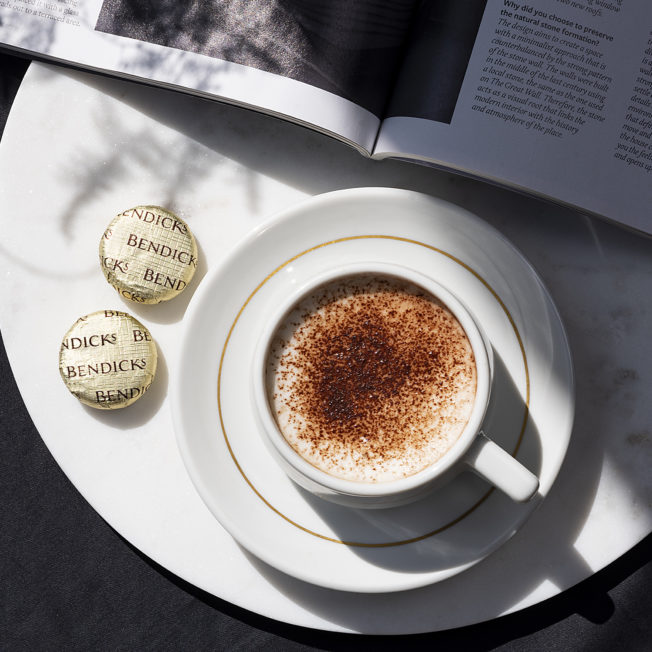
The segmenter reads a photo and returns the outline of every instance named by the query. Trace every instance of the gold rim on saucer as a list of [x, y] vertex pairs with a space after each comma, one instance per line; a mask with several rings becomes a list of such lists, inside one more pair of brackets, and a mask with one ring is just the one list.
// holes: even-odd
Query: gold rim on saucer
[[463, 520], [477, 509], [493, 493], [494, 488], [490, 489], [466, 511], [444, 525], [418, 536], [398, 541], [371, 543], [341, 540], [321, 534], [299, 524], [284, 514], [270, 503], [256, 488], [239, 463], [231, 446], [223, 420], [221, 400], [221, 389], [222, 369], [227, 348], [232, 334], [243, 312], [251, 300], [264, 285], [281, 270], [294, 261], [307, 254], [330, 245], [349, 241], [367, 239], [381, 239], [392, 240], [420, 246], [445, 256], [468, 271], [483, 284], [496, 300], [508, 319], [519, 345], [523, 361], [525, 376], [525, 389], [524, 414], [516, 445], [511, 455], [516, 455], [522, 443], [529, 417], [530, 391], [530, 379], [527, 359], [523, 342], [515, 322], [507, 307], [498, 294], [484, 278], [470, 266], [453, 255], [441, 249], [416, 240], [396, 236], [377, 234], [344, 237], [318, 244], [295, 255], [278, 266], [260, 282], [243, 303], [229, 329], [220, 358], [217, 383], [217, 399], [219, 419], [225, 442], [235, 466], [247, 484], [255, 494], [266, 506], [291, 525], [315, 537], [331, 542], [355, 547], [380, 548], [404, 545], [424, 540], [448, 529]]

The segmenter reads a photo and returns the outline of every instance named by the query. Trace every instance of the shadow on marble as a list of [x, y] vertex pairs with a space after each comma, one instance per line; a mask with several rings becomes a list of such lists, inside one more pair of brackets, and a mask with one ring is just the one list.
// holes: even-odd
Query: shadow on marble
[[[424, 536], [429, 532], [435, 533], [419, 541], [404, 545], [373, 547], [362, 545], [349, 545], [350, 551], [371, 565], [407, 573], [444, 570], [469, 563], [490, 546], [492, 537], [502, 535], [500, 521], [503, 516], [509, 521], [523, 517], [531, 507], [513, 503], [501, 495], [490, 496], [488, 503], [483, 502], [491, 486], [468, 471], [464, 475], [419, 501], [401, 507], [389, 509], [353, 509], [341, 506], [319, 498], [297, 486], [298, 493], [341, 542], [388, 542], [406, 540]], [[501, 357], [496, 354], [492, 398], [487, 424], [493, 439], [507, 450], [514, 451], [519, 444], [519, 430], [527, 410], [525, 403]], [[542, 442], [536, 423], [530, 414], [524, 437], [523, 446], [518, 457], [531, 471], [539, 475], [542, 463]], [[471, 513], [467, 518], [482, 525], [490, 521], [491, 534], [471, 540], [465, 526], [445, 526], [477, 504], [482, 516]], [[495, 518], [488, 517], [487, 513], [495, 513]]]
[[[253, 211], [265, 213], [265, 208], [258, 206], [259, 197], [256, 176], [262, 174], [310, 194], [316, 194], [344, 188], [363, 186], [396, 186], [396, 172], [406, 164], [392, 161], [371, 161], [352, 148], [324, 135], [277, 118], [226, 104], [160, 89], [154, 89], [98, 77], [88, 77], [80, 81], [117, 99], [186, 136], [192, 141], [242, 165], [244, 176], [243, 182]], [[414, 179], [405, 187], [442, 196], [447, 193], [438, 192], [438, 181], [432, 170], [421, 166], [409, 166]], [[170, 162], [168, 156], [157, 161], [159, 167], [172, 166], [179, 170], [185, 167], [194, 168], [197, 152], [190, 143], [186, 152], [175, 152], [176, 162]], [[143, 133], [139, 139], [130, 138], [130, 143], [138, 150], [148, 145]], [[186, 174], [177, 184], [194, 184], [194, 174]], [[175, 201], [175, 189], [172, 184], [169, 189], [168, 206]]]

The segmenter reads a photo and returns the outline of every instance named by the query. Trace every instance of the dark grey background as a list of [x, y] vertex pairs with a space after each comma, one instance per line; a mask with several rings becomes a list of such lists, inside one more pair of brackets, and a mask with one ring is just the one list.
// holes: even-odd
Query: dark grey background
[[[396, 637], [377, 637], [334, 634], [282, 624], [250, 613], [203, 592], [170, 574], [127, 543], [88, 505], [54, 462], [30, 419], [14, 381], [3, 347], [0, 348], [0, 649], [9, 651], [70, 650], [154, 650], [158, 651], [213, 650], [422, 650], [578, 651], [649, 650], [652, 644], [652, 535], [607, 568], [559, 596], [515, 614], [486, 623], [438, 633]], [[0, 53], [0, 126], [4, 126], [8, 111], [28, 62]]]

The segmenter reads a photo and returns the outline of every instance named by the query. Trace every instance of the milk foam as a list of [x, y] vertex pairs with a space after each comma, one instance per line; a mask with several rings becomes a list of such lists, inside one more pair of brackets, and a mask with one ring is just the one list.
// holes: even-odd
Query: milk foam
[[395, 279], [363, 275], [329, 283], [313, 292], [290, 312], [273, 340], [268, 360], [267, 379], [268, 398], [280, 429], [288, 443], [309, 463], [331, 475], [359, 482], [385, 482], [413, 475], [440, 459], [458, 439], [470, 417], [475, 399], [476, 371], [472, 348], [459, 322], [446, 307], [418, 287]]

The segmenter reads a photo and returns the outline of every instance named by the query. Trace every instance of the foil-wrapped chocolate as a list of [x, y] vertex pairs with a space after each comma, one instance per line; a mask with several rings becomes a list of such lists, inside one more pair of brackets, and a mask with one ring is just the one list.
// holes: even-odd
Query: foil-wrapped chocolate
[[121, 213], [114, 218], [103, 234], [99, 248], [100, 263], [106, 279], [124, 298], [138, 303], [153, 304], [172, 299], [185, 289], [195, 273], [197, 265], [197, 247], [195, 239], [188, 226], [183, 220], [166, 209], [156, 206], [137, 206]]
[[155, 375], [157, 363], [157, 348], [147, 328], [128, 313], [113, 310], [102, 310], [79, 318], [64, 336], [59, 353], [59, 368], [62, 379], [71, 393], [86, 405], [101, 409], [116, 409], [130, 405], [140, 398], [149, 388]]

